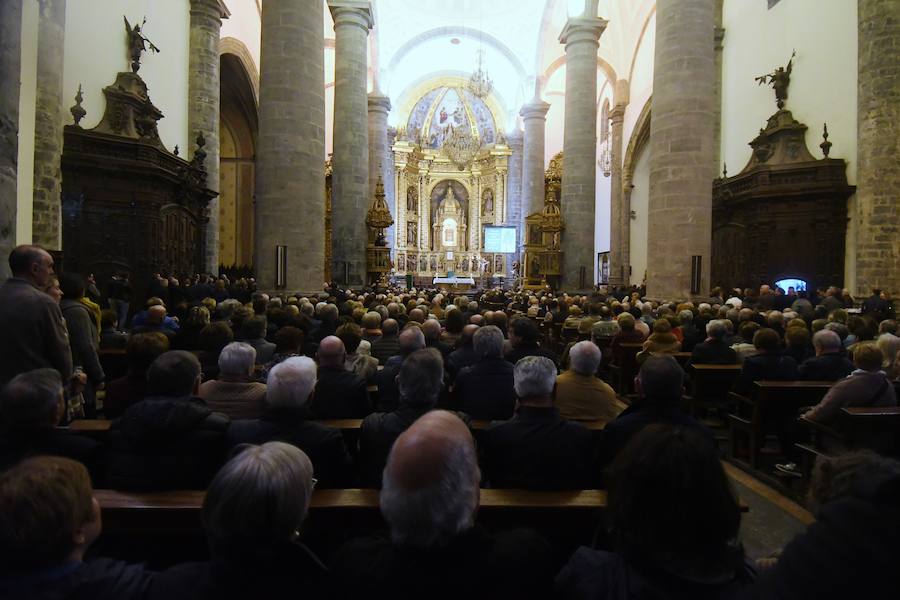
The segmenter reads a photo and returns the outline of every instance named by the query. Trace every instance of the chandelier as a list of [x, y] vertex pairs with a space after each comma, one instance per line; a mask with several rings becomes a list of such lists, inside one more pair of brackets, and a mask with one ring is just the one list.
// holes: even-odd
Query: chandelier
[[611, 154], [609, 141], [608, 139], [601, 144], [601, 149], [600, 156], [598, 160], [598, 165], [602, 170], [605, 177], [611, 177]]
[[477, 53], [477, 68], [470, 76], [467, 87], [477, 98], [485, 98], [492, 90], [492, 81], [483, 66], [483, 50], [479, 49]]
[[480, 147], [474, 136], [463, 127], [455, 127], [449, 126], [441, 148], [444, 153], [458, 168], [461, 172], [474, 159], [480, 149]]

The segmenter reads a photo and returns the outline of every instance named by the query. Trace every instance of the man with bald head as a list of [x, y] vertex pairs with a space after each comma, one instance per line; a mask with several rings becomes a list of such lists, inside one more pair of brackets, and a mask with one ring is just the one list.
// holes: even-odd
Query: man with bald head
[[399, 392], [396, 379], [405, 358], [414, 352], [426, 348], [425, 338], [421, 328], [415, 325], [408, 325], [400, 334], [398, 338], [399, 353], [386, 361], [382, 370], [378, 375], [378, 410], [385, 411], [391, 411], [397, 408], [399, 397]]
[[384, 471], [384, 485], [380, 497], [381, 510], [390, 530], [390, 537], [362, 538], [348, 543], [336, 554], [332, 569], [340, 598], [376, 597], [413, 598], [485, 598], [492, 597], [549, 598], [554, 568], [548, 543], [534, 533], [523, 530], [490, 535], [474, 523], [479, 501], [480, 474], [474, 442], [468, 429], [458, 417], [446, 411], [431, 411], [418, 419], [394, 443]]
[[400, 352], [399, 339], [399, 322], [393, 318], [386, 318], [381, 326], [381, 336], [372, 343], [371, 351], [371, 355], [377, 359], [380, 365], [385, 365], [388, 360]]
[[423, 323], [421, 328], [425, 338], [426, 343], [426, 347], [437, 349], [441, 353], [442, 357], [446, 362], [450, 353], [450, 346], [440, 340], [442, 329], [440, 322], [434, 318], [429, 318]]
[[316, 419], [346, 419], [363, 418], [371, 412], [371, 405], [364, 379], [344, 367], [346, 352], [343, 342], [337, 336], [327, 336], [320, 342], [317, 353], [318, 371], [312, 406], [312, 411]]
[[479, 329], [479, 325], [469, 324], [463, 327], [456, 350], [450, 353], [446, 365], [449, 374], [452, 380], [461, 369], [474, 365], [478, 361], [479, 357], [474, 348], [473, 341], [473, 336]]

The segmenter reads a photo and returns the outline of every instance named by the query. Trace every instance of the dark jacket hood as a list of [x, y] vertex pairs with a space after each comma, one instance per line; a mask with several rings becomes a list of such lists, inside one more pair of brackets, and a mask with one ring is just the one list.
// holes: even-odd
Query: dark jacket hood
[[169, 439], [177, 439], [198, 428], [212, 412], [200, 399], [187, 396], [178, 398], [172, 397], [148, 396], [142, 401], [131, 406], [120, 419], [118, 427], [134, 446], [139, 447], [144, 444], [156, 445]]

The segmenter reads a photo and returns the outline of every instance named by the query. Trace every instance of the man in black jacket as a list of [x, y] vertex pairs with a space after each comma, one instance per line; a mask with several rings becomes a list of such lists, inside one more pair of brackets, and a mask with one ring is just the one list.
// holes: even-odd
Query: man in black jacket
[[382, 412], [371, 414], [363, 420], [360, 430], [360, 471], [363, 484], [374, 487], [380, 487], [382, 474], [390, 449], [397, 437], [421, 416], [434, 409], [443, 386], [443, 365], [439, 352], [434, 349], [421, 349], [410, 354], [401, 365], [397, 378], [399, 393], [399, 402], [397, 408], [391, 412]]
[[159, 356], [149, 368], [147, 395], [143, 400], [130, 406], [118, 420], [114, 421], [110, 430], [109, 484], [116, 489], [162, 490], [167, 489], [204, 489], [225, 459], [225, 436], [229, 423], [228, 417], [220, 413], [213, 413], [197, 395], [201, 378], [200, 362], [192, 353], [184, 351], [169, 351]]
[[815, 333], [812, 340], [815, 351], [815, 356], [804, 361], [798, 368], [801, 379], [809, 381], [835, 381], [847, 377], [854, 369], [853, 364], [841, 352], [842, 348], [840, 337], [833, 331], [824, 329]]
[[306, 453], [315, 466], [315, 474], [321, 487], [353, 487], [353, 472], [352, 461], [340, 430], [324, 426], [309, 419], [307, 402], [316, 384], [316, 366], [312, 359], [305, 357], [290, 357], [272, 368], [268, 373], [265, 412], [259, 419], [238, 420], [232, 421], [227, 437], [229, 448], [243, 443], [260, 444], [271, 441], [282, 441], [298, 447]]
[[363, 418], [371, 412], [371, 408], [365, 380], [344, 367], [346, 352], [343, 342], [337, 336], [328, 336], [321, 341], [317, 354], [319, 369], [313, 404], [313, 413], [317, 419], [344, 419]]
[[399, 353], [387, 360], [383, 368], [378, 374], [378, 409], [382, 411], [390, 411], [397, 408], [399, 400], [399, 392], [397, 384], [397, 376], [406, 357], [418, 350], [424, 349], [426, 344], [424, 336], [420, 328], [415, 326], [409, 326], [401, 332], [398, 339], [399, 345]]
[[454, 392], [458, 408], [474, 419], [492, 420], [497, 419], [507, 419], [512, 416], [515, 405], [515, 394], [513, 386], [514, 365], [502, 358], [503, 336], [498, 327], [491, 325], [480, 328], [473, 336], [474, 351], [479, 358], [477, 363], [460, 371], [454, 383]]
[[450, 375], [451, 379], [455, 379], [456, 375], [464, 368], [474, 365], [480, 358], [474, 347], [473, 339], [475, 332], [479, 331], [479, 326], [472, 324], [468, 324], [463, 327], [456, 350], [452, 351], [446, 363], [446, 367]]
[[702, 342], [694, 347], [691, 355], [690, 364], [738, 364], [737, 353], [724, 341], [727, 331], [725, 323], [721, 320], [712, 320], [707, 324], [706, 329], [707, 338]]
[[382, 335], [378, 339], [371, 343], [371, 355], [379, 360], [379, 365], [385, 365], [388, 360], [400, 352], [398, 333], [398, 323], [395, 319], [387, 318], [381, 325]]
[[542, 490], [581, 489], [591, 487], [592, 481], [594, 452], [591, 432], [580, 424], [563, 419], [553, 405], [553, 396], [556, 380], [556, 368], [552, 361], [544, 357], [525, 357], [515, 365], [515, 393], [519, 400], [514, 417], [507, 421], [493, 424], [483, 432], [479, 439], [486, 479], [491, 487]]
[[558, 358], [552, 350], [539, 346], [540, 331], [536, 323], [532, 319], [522, 316], [513, 319], [509, 326], [509, 340], [512, 348], [505, 356], [506, 360], [513, 364], [525, 356], [545, 356], [558, 365]]

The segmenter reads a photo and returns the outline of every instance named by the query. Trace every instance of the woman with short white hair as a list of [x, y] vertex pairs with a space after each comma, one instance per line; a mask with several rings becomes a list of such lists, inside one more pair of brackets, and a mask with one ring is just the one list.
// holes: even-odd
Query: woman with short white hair
[[262, 414], [266, 392], [266, 385], [252, 379], [256, 357], [256, 350], [245, 342], [232, 342], [224, 347], [219, 356], [219, 373], [217, 379], [204, 382], [200, 387], [199, 395], [213, 411], [224, 413], [233, 419], [246, 419], [257, 418]]

